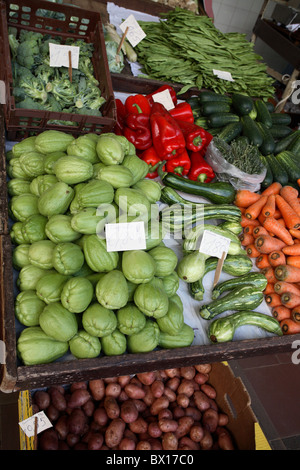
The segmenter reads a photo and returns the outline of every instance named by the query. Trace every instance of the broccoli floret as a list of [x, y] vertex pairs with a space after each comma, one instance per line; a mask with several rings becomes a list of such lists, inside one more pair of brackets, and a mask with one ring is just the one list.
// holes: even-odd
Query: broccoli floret
[[58, 44], [60, 44], [60, 41], [57, 40], [52, 38], [47, 38], [49, 39], [44, 40], [40, 47], [40, 53], [43, 57], [44, 59], [45, 55], [47, 58], [49, 55], [49, 43]]
[[34, 31], [22, 30], [20, 32], [19, 39], [20, 43], [33, 40], [39, 45], [43, 39], [43, 35], [40, 33]]
[[29, 69], [31, 69], [36, 65], [40, 64], [41, 62], [41, 57], [39, 53], [39, 47], [37, 42], [33, 39], [32, 39], [20, 43], [17, 50], [17, 55], [16, 59], [20, 65], [21, 65]]
[[16, 62], [17, 61], [12, 61], [12, 69], [14, 80], [14, 85], [17, 86], [20, 78], [26, 78], [30, 80], [34, 78], [34, 76], [30, 70], [28, 68], [24, 67]]
[[65, 79], [55, 78], [51, 83], [48, 89], [48, 90], [52, 92], [53, 96], [58, 100], [62, 102], [63, 105], [70, 105], [72, 104], [74, 100], [74, 96], [76, 96], [76, 88], [74, 84], [69, 81], [71, 80]]
[[49, 94], [48, 97], [48, 98], [44, 106], [44, 109], [55, 112], [60, 112], [62, 111], [62, 107], [60, 103], [57, 101], [53, 95]]
[[84, 107], [83, 108], [77, 109], [76, 112], [78, 114], [84, 115], [97, 116], [101, 117], [102, 115], [102, 113], [97, 109], [92, 109]]
[[40, 110], [44, 109], [41, 104], [40, 104], [36, 102], [30, 97], [27, 96], [23, 101], [19, 102], [16, 104], [16, 108], [20, 108], [31, 109]]
[[26, 78], [20, 78], [19, 82], [19, 86], [24, 89], [25, 93], [30, 97], [35, 100], [40, 101], [43, 103], [45, 103], [47, 99], [47, 93], [45, 89], [44, 85], [38, 78], [34, 77], [31, 81]]
[[85, 107], [89, 109], [98, 110], [103, 104], [106, 100], [101, 95], [100, 89], [94, 86], [89, 86], [91, 87], [88, 87], [83, 91], [78, 94], [75, 101], [75, 106], [80, 109], [81, 108]]
[[93, 43], [88, 43], [81, 39], [73, 40], [75, 39], [69, 38], [68, 37], [65, 44], [67, 45], [76, 46], [80, 48], [80, 57], [87, 57], [91, 58], [93, 54], [94, 50], [94, 46]]
[[40, 79], [46, 87], [46, 92], [47, 90], [47, 85], [49, 84], [50, 78], [52, 78], [54, 74], [54, 68], [49, 66], [45, 64], [41, 64], [35, 69], [35, 73], [36, 77]]
[[19, 45], [19, 41], [18, 40], [14, 34], [9, 34], [8, 38], [9, 42], [10, 49], [13, 60], [14, 59], [16, 58]]
[[79, 69], [87, 78], [93, 85], [98, 86], [99, 84], [98, 80], [93, 76], [94, 72], [93, 65], [89, 57], [82, 57], [80, 58], [79, 59], [79, 63], [78, 67]]
[[[62, 80], [69, 80], [69, 69], [66, 67], [63, 66], [59, 68], [59, 75]], [[78, 69], [72, 68], [72, 80], [74, 83], [78, 83], [79, 80], [82, 76], [82, 72]]]
[[15, 102], [19, 102], [23, 101], [26, 97], [26, 94], [23, 88], [18, 87], [14, 87], [13, 90], [13, 95], [15, 98]]

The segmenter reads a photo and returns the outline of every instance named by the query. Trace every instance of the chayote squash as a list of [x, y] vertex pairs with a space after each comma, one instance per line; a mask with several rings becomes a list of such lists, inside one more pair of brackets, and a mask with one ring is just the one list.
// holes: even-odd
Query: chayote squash
[[158, 201], [160, 201], [161, 193], [161, 186], [159, 182], [149, 179], [142, 179], [132, 186], [134, 190], [135, 189], [142, 191], [146, 196], [149, 200], [151, 204], [155, 204]]
[[29, 193], [18, 195], [19, 196], [13, 196], [10, 202], [10, 210], [15, 220], [23, 222], [29, 217], [39, 213], [39, 200], [36, 195]]
[[56, 246], [51, 240], [41, 240], [31, 244], [28, 254], [30, 262], [33, 265], [43, 269], [49, 269], [53, 268], [53, 256], [54, 250]]
[[19, 158], [12, 158], [7, 165], [7, 173], [10, 178], [17, 178], [30, 181], [33, 179], [25, 173], [21, 166]]
[[67, 155], [65, 154], [67, 153], [59, 151], [57, 152], [52, 152], [44, 156], [44, 172], [47, 174], [54, 175], [54, 169], [53, 167], [56, 161], [60, 158]]
[[38, 280], [36, 287], [36, 292], [37, 296], [47, 304], [60, 301], [63, 288], [66, 282], [68, 281], [69, 277], [56, 272], [50, 272]]
[[28, 243], [33, 243], [37, 241], [43, 240], [47, 238], [46, 234], [45, 229], [47, 222], [47, 218], [39, 214], [36, 214], [29, 217], [22, 223], [22, 227], [21, 229], [24, 239]]
[[51, 188], [54, 184], [58, 183], [58, 181], [55, 175], [45, 174], [46, 175], [41, 175], [33, 179], [30, 184], [30, 191], [31, 193], [36, 195], [37, 196], [41, 196], [41, 194], [45, 192], [47, 189]]
[[45, 171], [44, 168], [44, 155], [38, 152], [34, 151], [35, 152], [30, 152], [20, 155], [19, 159], [20, 165], [25, 174], [32, 179], [40, 175], [43, 175]]
[[69, 342], [70, 351], [75, 357], [79, 359], [92, 358], [99, 356], [101, 349], [101, 343], [98, 337], [93, 336], [84, 330], [79, 330], [73, 337]]
[[25, 244], [20, 244], [14, 248], [12, 256], [12, 262], [15, 269], [19, 270], [30, 263], [28, 254], [30, 246], [29, 244], [23, 243]]
[[108, 134], [104, 133], [100, 135], [96, 145], [96, 150], [99, 160], [106, 165], [117, 165], [122, 163], [125, 154], [124, 153], [123, 147], [119, 141], [115, 138], [114, 134]]
[[128, 336], [129, 336], [142, 330], [145, 326], [147, 317], [143, 314], [133, 302], [129, 302], [127, 305], [120, 309], [116, 312], [118, 324], [117, 326], [120, 332]]
[[16, 317], [20, 323], [26, 326], [39, 326], [39, 317], [41, 313], [46, 305], [44, 301], [39, 298], [34, 290], [27, 290], [19, 293], [16, 298], [15, 303], [15, 313]]
[[93, 175], [93, 164], [83, 158], [69, 155], [69, 156], [59, 158], [53, 166], [54, 173], [58, 180], [71, 185], [80, 183], [89, 180]]
[[122, 165], [130, 170], [133, 176], [133, 181], [132, 185], [136, 184], [139, 181], [145, 178], [148, 173], [148, 164], [141, 159], [135, 154], [129, 154], [127, 155], [126, 155], [122, 163]]
[[36, 136], [30, 136], [13, 145], [12, 149], [12, 153], [14, 157], [19, 157], [23, 154], [27, 152], [31, 152], [36, 150], [35, 144], [36, 138]]
[[49, 217], [45, 227], [45, 231], [46, 235], [51, 241], [55, 243], [72, 242], [80, 238], [81, 234], [77, 231], [73, 229], [71, 224], [72, 220], [72, 216], [64, 214], [56, 214], [58, 215], [53, 215]]
[[80, 270], [83, 265], [85, 260], [84, 255], [81, 249], [77, 244], [70, 242], [63, 243], [58, 243], [55, 247], [53, 251], [53, 267], [60, 273], [64, 275], [70, 275], [74, 274]]
[[87, 135], [83, 135], [78, 137], [69, 144], [67, 148], [67, 154], [73, 156], [77, 156], [87, 160], [88, 161], [93, 164], [99, 161], [96, 150], [96, 140], [92, 139]]
[[208, 256], [203, 254], [198, 251], [196, 251], [184, 256], [179, 262], [177, 268], [177, 273], [180, 279], [188, 283], [194, 282], [202, 278], [204, 274], [205, 270], [205, 261]]
[[99, 169], [97, 175], [97, 179], [108, 182], [116, 189], [124, 187], [124, 188], [132, 186], [133, 176], [131, 172], [128, 168], [121, 165], [106, 165]]
[[147, 232], [145, 233], [146, 239], [146, 250], [148, 251], [157, 246], [160, 245], [164, 237], [164, 233], [163, 226], [159, 220], [154, 219], [153, 220], [151, 216], [151, 220], [148, 223], [145, 231]]
[[134, 296], [134, 303], [146, 316], [156, 318], [154, 319], [160, 318], [167, 314], [169, 306], [169, 299], [165, 291], [161, 289], [157, 288], [157, 286], [150, 282], [144, 284], [140, 284], [135, 291]]
[[159, 337], [159, 346], [165, 349], [171, 349], [191, 346], [193, 342], [194, 338], [194, 332], [193, 328], [188, 325], [184, 323], [184, 324], [179, 333], [173, 335], [161, 331]]
[[61, 131], [53, 130], [46, 130], [37, 135], [34, 144], [37, 151], [47, 155], [51, 149], [52, 152], [62, 151], [60, 152], [66, 152], [68, 146], [75, 138], [70, 134]]
[[114, 198], [114, 187], [108, 182], [94, 179], [80, 187], [76, 194], [78, 206], [82, 208], [89, 207], [97, 207], [102, 204], [109, 204], [113, 202]]
[[84, 239], [83, 246], [83, 250], [86, 262], [91, 269], [96, 272], [108, 272], [112, 270], [117, 268], [119, 257], [118, 252], [107, 252], [106, 247], [106, 241], [94, 234], [92, 235], [86, 235]]
[[173, 294], [170, 298], [170, 302], [171, 301], [175, 302], [182, 311], [183, 311], [184, 307], [183, 308], [183, 303], [180, 296], [176, 293], [177, 294]]
[[49, 336], [59, 341], [68, 341], [77, 333], [78, 329], [78, 324], [76, 316], [63, 307], [60, 302], [54, 302], [46, 306], [43, 311], [40, 315], [39, 320], [40, 326], [45, 333]]
[[72, 187], [63, 182], [57, 182], [41, 194], [41, 195], [38, 201], [38, 209], [41, 214], [49, 217], [53, 215], [60, 214], [64, 214], [67, 210], [72, 200], [74, 195], [74, 191]]
[[145, 195], [140, 191], [135, 189], [129, 188], [118, 188], [115, 192], [114, 200], [119, 207], [121, 211], [122, 211], [130, 216], [145, 215], [146, 220], [149, 220], [151, 216], [151, 205], [149, 201]]
[[165, 246], [158, 246], [147, 252], [153, 257], [155, 261], [156, 267], [155, 275], [159, 277], [170, 276], [176, 268], [178, 260], [175, 253], [172, 249]]
[[25, 365], [29, 365], [44, 364], [53, 362], [66, 354], [69, 347], [68, 342], [63, 341], [58, 341], [46, 334], [39, 326], [24, 328], [17, 341], [17, 354]]
[[183, 326], [184, 322], [184, 317], [182, 309], [173, 301], [169, 299], [169, 306], [167, 314], [161, 318], [159, 318], [156, 320], [159, 327], [160, 331], [166, 333], [170, 335], [177, 335], [181, 330]]
[[179, 287], [180, 281], [179, 282], [179, 277], [176, 271], [174, 271], [174, 272], [167, 276], [165, 276], [161, 278], [162, 280], [164, 289], [168, 296], [169, 297], [173, 296], [177, 291]]
[[115, 329], [112, 333], [101, 338], [101, 344], [103, 353], [108, 356], [112, 356], [121, 355], [125, 353], [126, 352], [127, 344], [126, 336], [117, 329]]
[[153, 278], [155, 274], [156, 266], [154, 259], [146, 251], [142, 250], [130, 250], [123, 252], [122, 258], [122, 269], [123, 273], [127, 280], [135, 284], [147, 283]]
[[152, 351], [158, 346], [160, 331], [157, 323], [147, 318], [144, 328], [138, 332], [131, 335], [127, 337], [127, 346], [130, 353], [144, 353]]
[[83, 312], [82, 317], [82, 323], [84, 330], [93, 336], [102, 337], [110, 334], [116, 329], [117, 325], [117, 318], [115, 314], [112, 310], [108, 309], [97, 303], [93, 303]]
[[95, 289], [96, 297], [99, 303], [106, 308], [114, 310], [119, 309], [123, 307], [127, 304], [129, 295], [127, 283], [126, 279], [122, 272], [116, 269], [109, 272], [102, 277], [98, 282]]
[[29, 264], [20, 269], [19, 275], [17, 281], [17, 285], [20, 291], [31, 290], [35, 290], [38, 281], [44, 276], [50, 273], [55, 271], [53, 270], [48, 270], [40, 268], [31, 264]]
[[13, 244], [18, 245], [27, 243], [27, 242], [24, 237], [22, 230], [23, 224], [23, 222], [15, 222], [12, 226], [10, 230], [10, 237]]
[[7, 183], [7, 187], [8, 193], [11, 197], [13, 196], [17, 196], [31, 192], [30, 187], [31, 181], [19, 178], [11, 178]]
[[93, 284], [89, 280], [83, 277], [77, 276], [73, 277], [66, 282], [63, 287], [60, 298], [62, 305], [72, 313], [80, 313], [86, 310], [91, 302], [93, 298], [94, 292]]
[[[97, 207], [87, 207], [72, 215], [71, 226], [73, 230], [81, 234], [95, 234], [101, 232], [106, 223], [111, 222], [115, 222], [115, 218], [116, 210], [113, 215], [111, 210], [107, 211], [107, 216], [101, 214], [101, 207], [107, 206], [102, 204], [99, 211]], [[98, 228], [100, 224], [101, 229]]]

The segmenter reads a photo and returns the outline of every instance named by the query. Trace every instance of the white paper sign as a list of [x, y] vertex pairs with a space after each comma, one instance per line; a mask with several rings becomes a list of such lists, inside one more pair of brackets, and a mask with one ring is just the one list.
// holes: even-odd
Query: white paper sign
[[52, 424], [46, 415], [44, 411], [40, 411], [32, 416], [18, 423], [24, 432], [28, 437], [33, 437], [35, 432], [35, 418], [37, 418], [37, 434], [53, 426], [52, 425]]
[[69, 51], [71, 51], [71, 64], [73, 69], [78, 69], [80, 47], [76, 46], [63, 45], [50, 43], [49, 44], [50, 66], [53, 67], [63, 67], [61, 66], [69, 67]]
[[152, 96], [154, 102], [160, 103], [164, 105], [164, 106], [168, 111], [174, 108], [175, 106], [173, 101], [169, 90], [164, 90], [164, 91], [156, 93], [155, 92]]
[[219, 78], [224, 80], [234, 82], [234, 80], [230, 72], [217, 70], [213, 69], [213, 73]]
[[114, 223], [105, 225], [106, 238], [106, 248], [108, 252], [117, 251], [142, 250], [146, 249], [145, 225], [143, 221], [138, 222], [122, 223]]
[[204, 230], [199, 250], [201, 253], [221, 259], [225, 251], [227, 255], [231, 240], [228, 238], [215, 233], [208, 230]]
[[131, 14], [120, 26], [121, 31], [124, 33], [128, 26], [128, 31], [126, 37], [126, 38], [134, 48], [140, 41], [146, 37], [146, 35], [142, 28], [139, 25], [133, 14]]

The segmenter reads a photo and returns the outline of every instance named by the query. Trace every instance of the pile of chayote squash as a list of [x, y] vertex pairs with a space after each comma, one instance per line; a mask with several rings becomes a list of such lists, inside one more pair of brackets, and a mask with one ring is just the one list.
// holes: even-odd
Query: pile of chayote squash
[[184, 322], [183, 305], [178, 293], [177, 255], [164, 244], [161, 226], [154, 238], [147, 229], [146, 250], [107, 251], [105, 237], [99, 236], [99, 230], [112, 220], [110, 211], [99, 212], [98, 208], [106, 204], [116, 209], [117, 220], [122, 221], [125, 215], [128, 221], [136, 220], [137, 215], [129, 216], [132, 205], [139, 204], [146, 208], [145, 213], [139, 213], [139, 220], [149, 221], [151, 205], [160, 199], [161, 186], [158, 182], [145, 178], [149, 166], [137, 156], [133, 145], [124, 137], [109, 133], [98, 135], [92, 133], [76, 137], [60, 131], [48, 130], [34, 136], [28, 137], [17, 143], [7, 153], [9, 207], [12, 224], [10, 233], [13, 246], [13, 266], [18, 271], [17, 285], [18, 291], [15, 301], [15, 316], [23, 328], [17, 340], [17, 351], [22, 363], [29, 365], [53, 362], [69, 352], [76, 358], [92, 358], [100, 356], [150, 352], [158, 347], [167, 348], [190, 346], [194, 337], [193, 329]]

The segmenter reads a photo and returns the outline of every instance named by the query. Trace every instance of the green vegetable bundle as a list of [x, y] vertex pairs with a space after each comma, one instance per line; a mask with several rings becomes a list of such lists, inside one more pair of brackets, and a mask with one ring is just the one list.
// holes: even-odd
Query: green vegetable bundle
[[[145, 72], [150, 78], [184, 84], [183, 90], [193, 87], [209, 89], [221, 94], [225, 93], [242, 92], [254, 97], [267, 98], [273, 96], [274, 92], [273, 85], [273, 79], [266, 74], [266, 64], [261, 62], [262, 58], [253, 51], [253, 44], [249, 42], [244, 34], [234, 33], [221, 33], [213, 24], [212, 19], [204, 16], [196, 15], [192, 12], [177, 8], [163, 15], [164, 20], [157, 23], [139, 21], [140, 25], [147, 36], [135, 47], [138, 57], [138, 62], [142, 64]], [[213, 69], [223, 71], [230, 72], [234, 80], [233, 82], [220, 79], [213, 74]]]

